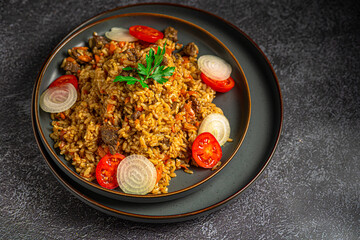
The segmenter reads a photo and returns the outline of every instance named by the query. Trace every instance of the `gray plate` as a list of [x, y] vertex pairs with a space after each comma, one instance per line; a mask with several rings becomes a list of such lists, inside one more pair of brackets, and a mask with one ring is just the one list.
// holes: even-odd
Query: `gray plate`
[[[109, 197], [125, 201], [136, 202], [155, 202], [172, 200], [190, 194], [209, 182], [212, 178], [222, 170], [234, 156], [238, 150], [245, 136], [250, 120], [250, 95], [248, 85], [243, 72], [236, 58], [224, 44], [207, 31], [191, 23], [178, 18], [161, 14], [137, 13], [129, 13], [106, 18], [86, 26], [77, 31], [56, 48], [45, 64], [39, 75], [35, 88], [35, 98], [34, 102], [35, 108], [36, 123], [43, 143], [57, 165], [71, 178], [90, 190]], [[145, 22], [150, 26], [163, 31], [167, 26], [174, 26], [179, 32], [178, 37], [180, 43], [186, 44], [190, 42], [195, 42], [198, 46], [200, 50], [199, 55], [204, 55], [209, 54], [219, 56], [226, 60], [233, 67], [232, 76], [236, 82], [235, 86], [230, 92], [223, 94], [217, 94], [214, 103], [223, 110], [224, 114], [229, 120], [231, 128], [231, 132], [230, 136], [234, 142], [226, 143], [222, 148], [223, 151], [222, 164], [217, 170], [212, 171], [208, 169], [192, 167], [190, 168], [195, 173], [190, 175], [182, 171], [176, 171], [177, 177], [171, 180], [168, 193], [159, 195], [148, 194], [144, 196], [140, 195], [126, 194], [119, 189], [111, 190], [103, 188], [96, 183], [87, 181], [78, 175], [70, 162], [65, 160], [63, 156], [59, 155], [58, 149], [53, 149], [53, 141], [49, 136], [52, 130], [50, 114], [39, 109], [38, 104], [41, 93], [46, 90], [50, 83], [62, 74], [60, 66], [64, 58], [67, 54], [67, 49], [77, 46], [84, 46], [93, 33], [96, 32], [100, 35], [104, 35], [106, 31], [115, 26], [128, 28], [133, 25], [139, 25]]]
[[[105, 212], [119, 217], [136, 221], [155, 222], [166, 222], [186, 220], [205, 214], [220, 208], [244, 191], [262, 172], [269, 162], [279, 139], [282, 122], [282, 103], [280, 90], [276, 76], [267, 58], [258, 47], [248, 36], [231, 24], [209, 13], [199, 10], [178, 5], [162, 4], [147, 4], [143, 5], [134, 5], [123, 8], [119, 8], [99, 15], [87, 21], [79, 27], [109, 16], [125, 13], [138, 12], [148, 12], [163, 13], [184, 19], [194, 23], [208, 30], [223, 42], [233, 53], [240, 63], [248, 80], [251, 96], [252, 108], [251, 119], [247, 135], [240, 149], [234, 158], [211, 183], [205, 186], [200, 190], [183, 198], [161, 203], [143, 204], [137, 204], [115, 201], [92, 192], [73, 182], [65, 175], [51, 167], [54, 174], [65, 186], [69, 190], [82, 200], [94, 207]], [[54, 160], [43, 151], [46, 162], [50, 165]], [[45, 147], [39, 141], [40, 149]], [[34, 124], [34, 132], [38, 131]]]

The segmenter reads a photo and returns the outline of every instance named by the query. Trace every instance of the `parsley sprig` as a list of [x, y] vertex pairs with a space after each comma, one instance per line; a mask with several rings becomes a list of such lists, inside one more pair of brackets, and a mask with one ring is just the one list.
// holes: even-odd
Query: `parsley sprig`
[[155, 54], [153, 49], [149, 49], [149, 54], [146, 55], [146, 68], [143, 64], [139, 63], [137, 68], [128, 67], [124, 68], [123, 67], [123, 71], [130, 71], [134, 70], [138, 75], [139, 79], [132, 76], [120, 76], [115, 77], [114, 82], [126, 82], [131, 85], [137, 83], [135, 82], [140, 82], [141, 86], [145, 88], [145, 87], [150, 88], [144, 81], [151, 78], [158, 82], [162, 84], [168, 81], [167, 76], [172, 76], [176, 67], [166, 67], [163, 65], [159, 65], [162, 63], [165, 52], [165, 48], [166, 42], [165, 42], [162, 50], [158, 45], [157, 53]]

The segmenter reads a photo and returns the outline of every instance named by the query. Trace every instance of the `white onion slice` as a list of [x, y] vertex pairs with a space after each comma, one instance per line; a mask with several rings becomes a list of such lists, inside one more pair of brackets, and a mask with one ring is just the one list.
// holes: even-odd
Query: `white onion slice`
[[214, 80], [225, 80], [229, 78], [231, 74], [232, 70], [232, 68], [230, 64], [229, 64], [224, 60], [216, 56], [212, 55], [204, 55], [198, 58], [198, 66], [201, 72], [202, 72], [208, 77]]
[[54, 87], [49, 88], [43, 92], [40, 98], [39, 104], [42, 110], [46, 112], [55, 113], [59, 113], [64, 111], [67, 110], [73, 106], [77, 99], [77, 91], [73, 84], [69, 83], [67, 83], [62, 85]]
[[220, 146], [224, 145], [229, 138], [230, 134], [230, 125], [228, 120], [224, 115], [216, 113], [213, 113], [204, 118], [199, 128], [198, 134], [200, 134], [204, 132], [208, 132], [212, 134], [216, 138], [220, 145]]
[[138, 39], [134, 37], [130, 34], [128, 29], [122, 28], [113, 27], [110, 31], [105, 33], [105, 36], [110, 39], [113, 40], [118, 41], [122, 41], [133, 42], [138, 40]]
[[144, 195], [152, 191], [156, 183], [157, 175], [155, 167], [152, 162], [142, 155], [137, 155], [135, 154], [125, 157], [119, 164], [117, 171], [117, 178], [119, 186], [125, 193], [133, 194]]

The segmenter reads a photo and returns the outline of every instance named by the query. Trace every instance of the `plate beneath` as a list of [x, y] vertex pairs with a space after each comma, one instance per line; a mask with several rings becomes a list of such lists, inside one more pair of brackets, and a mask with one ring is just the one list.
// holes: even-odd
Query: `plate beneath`
[[[194, 23], [206, 29], [222, 41], [233, 53], [242, 67], [250, 88], [252, 108], [250, 125], [244, 141], [234, 158], [211, 183], [188, 196], [168, 202], [145, 204], [137, 204], [112, 200], [88, 191], [75, 183], [70, 181], [64, 176], [52, 170], [59, 181], [78, 198], [91, 206], [104, 212], [118, 217], [135, 221], [148, 222], [173, 222], [191, 219], [209, 213], [222, 207], [240, 194], [255, 181], [265, 168], [274, 152], [279, 139], [282, 123], [282, 100], [278, 81], [270, 63], [260, 49], [247, 35], [230, 23], [212, 14], [200, 10], [173, 4], [141, 4], [114, 9], [96, 16], [78, 27], [80, 27], [103, 18], [124, 13], [139, 12], [151, 12], [170, 15], [181, 18]], [[52, 159], [47, 157], [40, 140], [39, 146], [43, 153], [47, 163], [51, 167]], [[39, 132], [33, 122], [35, 136]], [[34, 109], [32, 115], [34, 116]]]

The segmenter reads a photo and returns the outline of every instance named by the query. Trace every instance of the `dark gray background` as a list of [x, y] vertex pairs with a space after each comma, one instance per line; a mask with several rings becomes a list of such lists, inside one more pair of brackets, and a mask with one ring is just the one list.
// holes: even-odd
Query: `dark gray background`
[[284, 122], [282, 134], [278, 147], [268, 167], [259, 179], [235, 200], [220, 210], [206, 216], [182, 223], [154, 225], [130, 222], [106, 215], [86, 205], [61, 186], [48, 169], [34, 139], [31, 125], [30, 106], [32, 90], [36, 77], [48, 54], [65, 35], [82, 22], [99, 13], [118, 6], [148, 1], [18, 1], [14, 0], [0, 2], [0, 27], [1, 31], [0, 48], [1, 68], [0, 81], [0, 137], [0, 239], [358, 239], [360, 235], [360, 83], [360, 1], [257, 1], [252, 0], [234, 1], [189, 1], [181, 3], [208, 11], [231, 22], [248, 34], [260, 47], [270, 60], [278, 77], [282, 91], [284, 107]]

